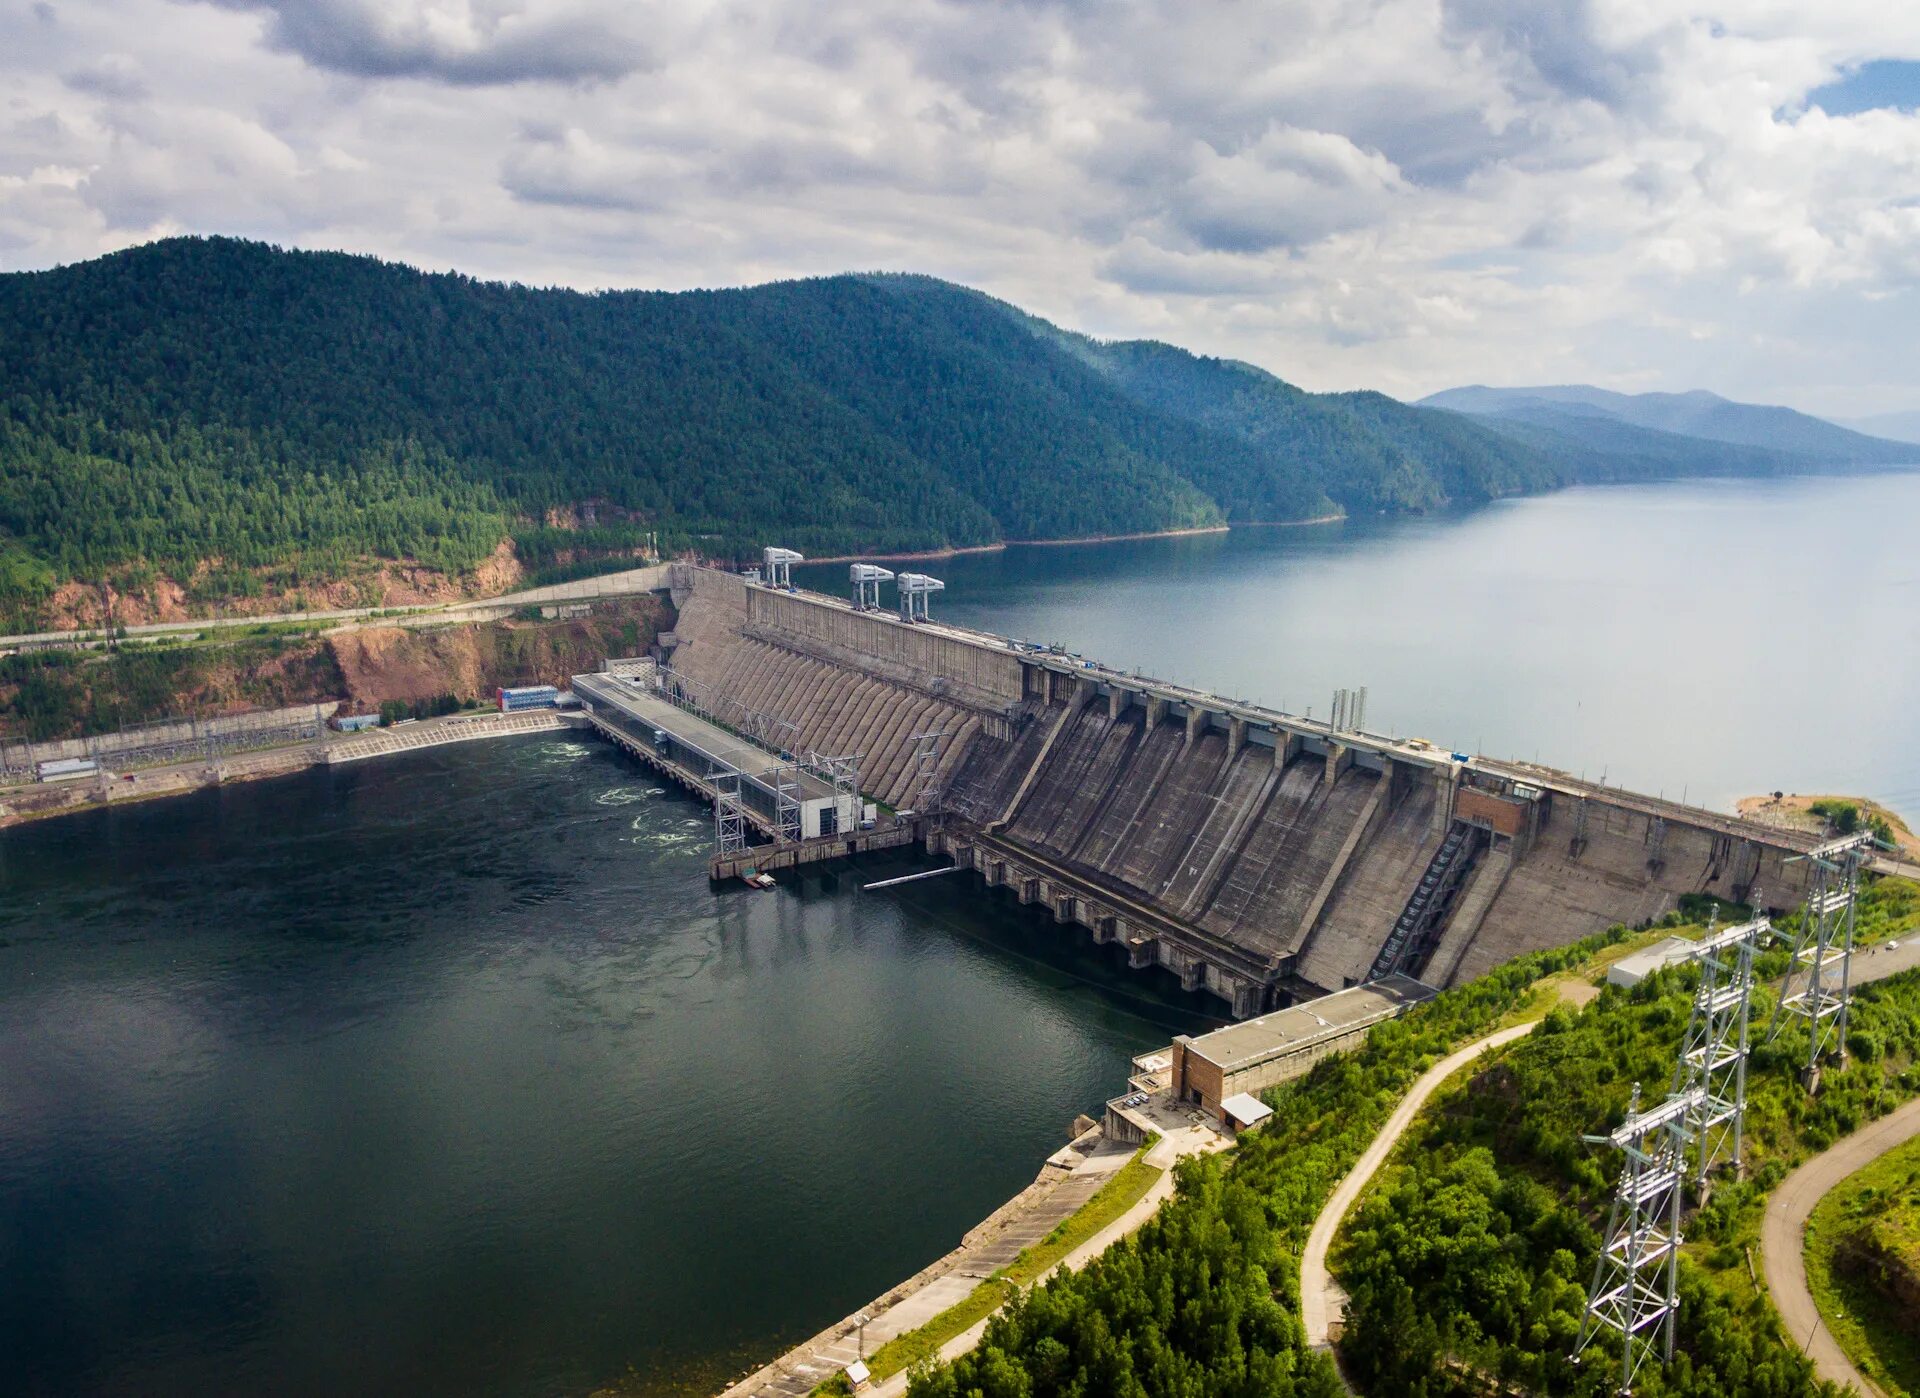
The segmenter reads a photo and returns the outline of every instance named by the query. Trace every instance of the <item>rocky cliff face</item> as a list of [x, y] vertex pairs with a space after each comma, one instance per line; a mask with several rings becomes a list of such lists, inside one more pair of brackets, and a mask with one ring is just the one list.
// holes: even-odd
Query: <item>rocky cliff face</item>
[[301, 635], [246, 639], [224, 644], [161, 649], [131, 648], [115, 653], [37, 652], [0, 659], [0, 738], [52, 739], [85, 736], [167, 716], [227, 714], [338, 698], [345, 712], [374, 712], [387, 700], [487, 699], [497, 687], [529, 683], [565, 683], [569, 675], [597, 668], [610, 655], [643, 654], [673, 622], [673, 608], [665, 599], [645, 595], [597, 604], [589, 615], [563, 620], [510, 620], [426, 629], [371, 627], [323, 637]]
[[597, 669], [608, 656], [644, 653], [661, 631], [672, 627], [672, 607], [663, 599], [647, 596], [597, 605], [591, 615], [560, 621], [513, 620], [422, 630], [395, 627], [358, 629], [329, 639], [352, 711], [373, 711], [385, 700], [430, 700], [449, 693], [463, 700], [484, 699], [501, 686], [540, 683], [565, 684], [571, 674]]

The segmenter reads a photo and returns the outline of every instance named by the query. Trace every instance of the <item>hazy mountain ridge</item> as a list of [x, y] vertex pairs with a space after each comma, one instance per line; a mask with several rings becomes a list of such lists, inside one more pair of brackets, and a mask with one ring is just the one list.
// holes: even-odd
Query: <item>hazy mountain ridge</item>
[[1420, 400], [1420, 406], [1450, 409], [1480, 418], [1514, 419], [1561, 431], [1579, 431], [1598, 417], [1658, 433], [1757, 448], [1784, 458], [1802, 458], [1809, 466], [1911, 464], [1915, 455], [1908, 444], [1867, 435], [1785, 407], [1739, 403], [1708, 392], [1624, 394], [1582, 385], [1494, 388], [1477, 385], [1442, 391]]
[[1906, 443], [1920, 444], [1920, 410], [1906, 410], [1853, 419], [1835, 419], [1836, 425], [1869, 435]]

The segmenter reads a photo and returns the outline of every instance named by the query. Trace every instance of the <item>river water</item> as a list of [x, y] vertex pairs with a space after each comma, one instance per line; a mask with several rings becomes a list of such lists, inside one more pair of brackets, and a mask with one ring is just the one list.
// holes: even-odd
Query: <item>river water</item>
[[[903, 863], [811, 877], [766, 894], [709, 889], [703, 811], [590, 740], [546, 737], [468, 744], [0, 833], [0, 1388], [19, 1394], [578, 1394], [635, 1370], [635, 1393], [681, 1392], [746, 1369], [918, 1269], [1029, 1179], [1073, 1117], [1120, 1086], [1127, 1056], [1202, 1023], [1212, 1005], [1133, 974], [1039, 915], [956, 879], [861, 895], [855, 885]], [[969, 556], [933, 566], [950, 584], [935, 613], [1226, 692], [1322, 713], [1335, 685], [1368, 685], [1370, 726], [1557, 764], [1708, 802], [1767, 787], [1862, 789], [1912, 813], [1920, 806], [1920, 475], [1576, 490], [1448, 517]], [[840, 591], [843, 568], [818, 570], [809, 584]]]
[[953, 880], [861, 895], [852, 876], [815, 876], [771, 894], [709, 891], [707, 815], [594, 740], [545, 737], [463, 745], [25, 827], [0, 836], [0, 1392], [11, 1394], [577, 1394], [636, 1369], [635, 1391], [659, 1394], [744, 1371], [919, 1269], [1031, 1179], [1075, 1115], [1123, 1087], [1128, 1056], [1200, 1023], [1204, 1002], [1157, 989], [1023, 910]]

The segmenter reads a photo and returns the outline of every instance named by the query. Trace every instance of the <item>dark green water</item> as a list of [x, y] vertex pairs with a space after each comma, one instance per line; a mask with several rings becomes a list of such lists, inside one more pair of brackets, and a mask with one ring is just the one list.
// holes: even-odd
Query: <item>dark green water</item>
[[761, 1361], [921, 1267], [1031, 1178], [1075, 1114], [1122, 1087], [1128, 1056], [1200, 1021], [1196, 1003], [1131, 975], [1064, 931], [955, 879], [862, 895], [850, 874], [817, 876], [769, 894], [709, 891], [706, 814], [592, 741], [552, 738], [473, 744], [17, 829], [0, 840], [0, 1391], [10, 1394], [568, 1394], [637, 1369], [652, 1391], [719, 1379]]

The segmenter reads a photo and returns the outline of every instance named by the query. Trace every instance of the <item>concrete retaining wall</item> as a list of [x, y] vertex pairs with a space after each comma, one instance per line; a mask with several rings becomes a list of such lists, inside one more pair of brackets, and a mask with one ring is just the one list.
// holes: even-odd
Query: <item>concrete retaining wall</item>
[[103, 760], [145, 748], [196, 742], [211, 734], [226, 739], [293, 727], [322, 725], [339, 706], [337, 700], [214, 718], [152, 724], [135, 729], [82, 739], [53, 740], [36, 743], [3, 743], [5, 766], [31, 768], [40, 762], [74, 758], [97, 757]]

